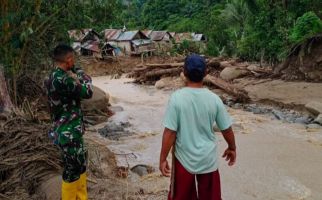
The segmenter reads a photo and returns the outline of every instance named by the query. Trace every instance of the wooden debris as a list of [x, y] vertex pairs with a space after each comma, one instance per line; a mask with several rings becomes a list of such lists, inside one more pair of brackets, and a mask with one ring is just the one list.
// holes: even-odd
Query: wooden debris
[[247, 91], [244, 90], [235, 86], [227, 82], [220, 78], [215, 77], [210, 75], [207, 75], [204, 80], [207, 83], [213, 84], [215, 86], [223, 90], [236, 98], [236, 101], [242, 102], [246, 102], [250, 100]]
[[165, 69], [169, 68], [182, 67], [184, 66], [184, 63], [182, 62], [180, 63], [174, 63], [158, 64], [146, 64], [147, 67], [152, 68], [161, 68]]
[[164, 69], [153, 71], [147, 72], [145, 75], [145, 77], [149, 78], [152, 77], [160, 77], [164, 75], [179, 75], [182, 70], [184, 69], [181, 68], [175, 68], [171, 69]]

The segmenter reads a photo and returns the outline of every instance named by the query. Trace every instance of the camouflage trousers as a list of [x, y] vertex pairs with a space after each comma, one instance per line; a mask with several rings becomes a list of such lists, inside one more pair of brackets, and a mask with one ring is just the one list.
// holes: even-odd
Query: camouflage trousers
[[86, 171], [87, 157], [87, 152], [84, 146], [83, 138], [81, 138], [81, 140], [76, 142], [72, 142], [60, 147], [62, 154], [63, 166], [64, 168], [62, 177], [65, 182], [73, 182], [79, 179], [81, 174], [82, 174]]

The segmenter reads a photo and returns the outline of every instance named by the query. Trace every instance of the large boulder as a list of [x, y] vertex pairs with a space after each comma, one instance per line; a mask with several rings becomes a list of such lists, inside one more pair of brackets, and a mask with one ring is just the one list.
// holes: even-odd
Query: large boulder
[[316, 115], [322, 114], [322, 103], [314, 101], [307, 103], [305, 106], [306, 109], [313, 114]]
[[185, 84], [184, 79], [183, 81], [181, 77], [166, 77], [161, 79], [155, 83], [155, 87], [158, 89], [168, 89], [172, 88], [177, 89], [183, 87]]
[[91, 99], [84, 99], [82, 102], [82, 109], [85, 111], [90, 111], [97, 110], [106, 111], [109, 105], [109, 95], [99, 88], [95, 86], [93, 86], [93, 95]]
[[256, 71], [260, 70], [260, 67], [258, 65], [252, 64], [250, 65], [246, 68], [250, 71]]
[[322, 114], [317, 115], [319, 116], [314, 120], [314, 122], [319, 124], [322, 125]]
[[170, 85], [168, 84], [172, 81], [172, 77], [167, 77], [163, 78], [159, 80], [155, 83], [155, 87], [158, 89], [162, 89], [168, 86]]
[[234, 67], [227, 67], [221, 71], [220, 76], [223, 79], [228, 81], [231, 80], [247, 75], [249, 72], [248, 70]]

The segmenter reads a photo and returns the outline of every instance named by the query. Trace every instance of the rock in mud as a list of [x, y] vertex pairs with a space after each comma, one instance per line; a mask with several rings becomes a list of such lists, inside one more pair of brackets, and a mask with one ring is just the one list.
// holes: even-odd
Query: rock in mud
[[246, 68], [250, 71], [255, 71], [260, 70], [260, 67], [258, 65], [252, 64], [250, 65]]
[[110, 109], [110, 111], [114, 112], [112, 113], [120, 112], [124, 111], [124, 108], [120, 106], [112, 106], [108, 108]]
[[92, 111], [94, 110], [107, 111], [107, 109], [109, 105], [109, 95], [99, 88], [95, 86], [93, 86], [93, 95], [91, 99], [84, 99], [82, 102], [82, 109], [85, 111]]
[[220, 76], [223, 79], [228, 81], [231, 80], [247, 75], [249, 72], [248, 70], [244, 69], [237, 68], [233, 67], [229, 67], [225, 68], [225, 69], [221, 71]]
[[177, 78], [171, 77], [166, 77], [161, 79], [155, 83], [155, 87], [158, 89], [164, 89], [173, 88], [175, 89], [180, 88], [184, 86], [184, 81], [181, 77]]
[[314, 120], [314, 122], [319, 124], [322, 125], [322, 114], [317, 115], [319, 116]]
[[283, 120], [284, 118], [284, 116], [282, 112], [277, 110], [273, 110], [272, 113], [275, 117], [275, 118], [279, 120]]
[[318, 124], [309, 124], [305, 127], [308, 129], [312, 129], [310, 130], [314, 129], [312, 130], [317, 130], [322, 128], [322, 126], [321, 126]]
[[130, 127], [130, 123], [128, 122], [122, 122], [118, 123], [112, 122], [108, 122], [108, 124], [102, 128], [97, 131], [103, 136], [106, 137], [111, 140], [118, 140], [122, 137], [124, 137], [128, 136], [133, 135], [133, 133], [126, 129]]
[[133, 167], [132, 166], [131, 171], [139, 175], [139, 176], [143, 176], [153, 173], [151, 172], [155, 172], [154, 171], [153, 167], [145, 165], [137, 165]]
[[311, 119], [309, 117], [303, 116], [304, 117], [299, 117], [294, 120], [294, 123], [307, 124], [311, 122]]
[[163, 78], [156, 82], [155, 85], [156, 88], [159, 89], [165, 88], [169, 83], [170, 82], [172, 81], [172, 77], [165, 77], [167, 78]]
[[314, 101], [312, 101], [305, 105], [305, 108], [310, 112], [315, 115], [317, 115], [322, 114], [322, 103]]

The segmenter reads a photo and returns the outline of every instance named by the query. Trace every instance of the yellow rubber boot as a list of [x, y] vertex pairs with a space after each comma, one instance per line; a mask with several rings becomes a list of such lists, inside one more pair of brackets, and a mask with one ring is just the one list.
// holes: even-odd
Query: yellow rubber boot
[[87, 189], [87, 177], [86, 172], [82, 174], [81, 174], [80, 178], [78, 182], [77, 190], [76, 197], [77, 195], [77, 200], [88, 200]]
[[62, 200], [76, 200], [77, 187], [79, 183], [78, 179], [77, 181], [69, 183], [64, 181], [62, 183]]

